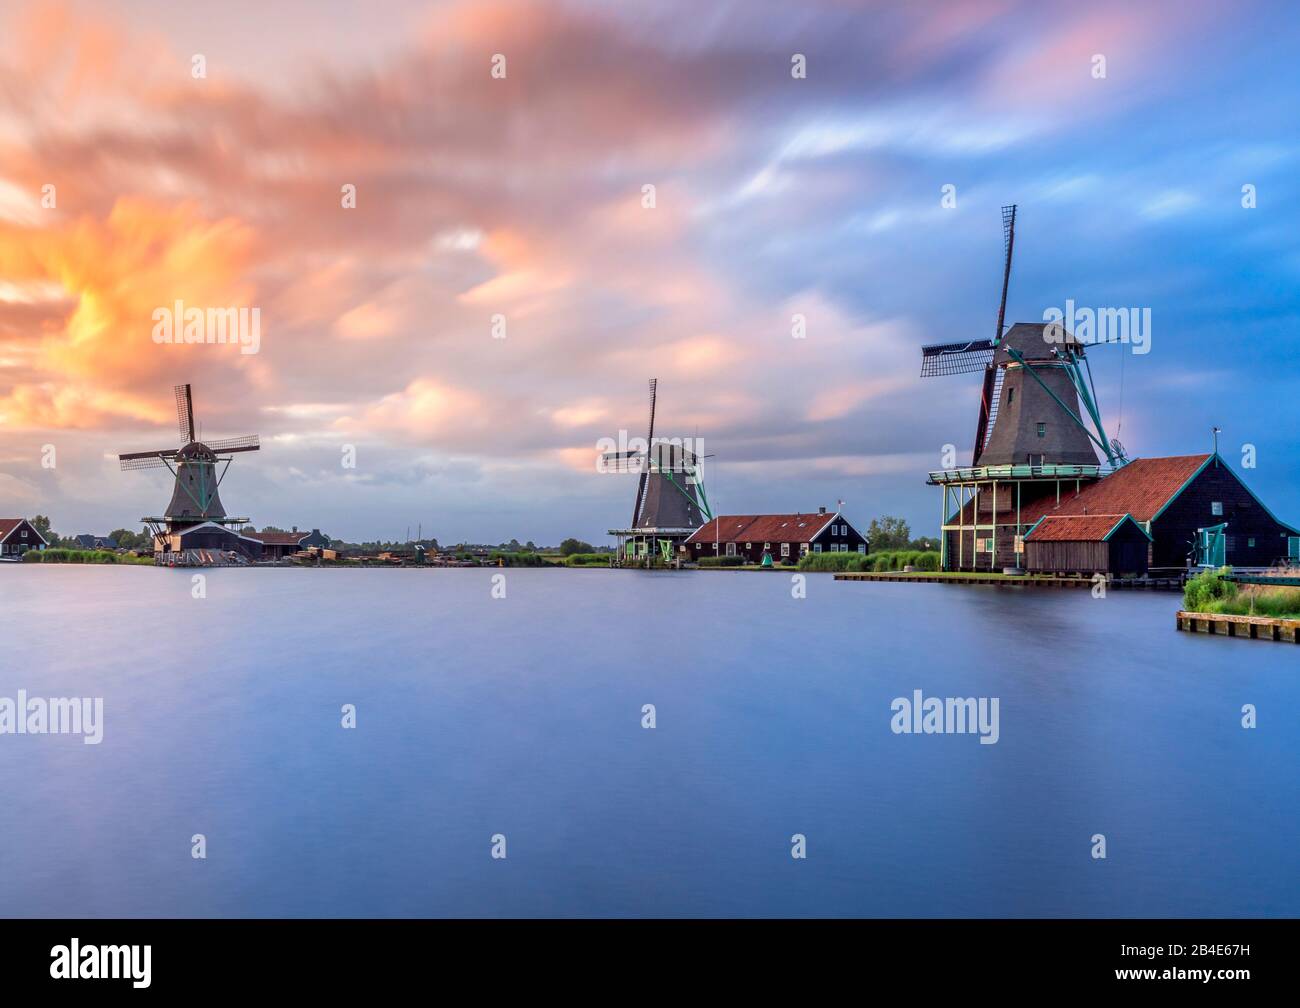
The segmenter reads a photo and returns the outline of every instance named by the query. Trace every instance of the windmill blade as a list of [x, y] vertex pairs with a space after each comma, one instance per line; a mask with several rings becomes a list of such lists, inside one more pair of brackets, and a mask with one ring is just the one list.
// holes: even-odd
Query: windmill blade
[[119, 454], [119, 460], [126, 461], [157, 458], [157, 459], [174, 458], [178, 454], [177, 450], [171, 449], [166, 450], [148, 451]]
[[120, 457], [120, 471], [128, 471], [169, 467], [163, 455], [156, 453], [145, 457]]
[[191, 386], [187, 384], [173, 387], [177, 409], [179, 433], [186, 444], [193, 442], [195, 438], [195, 434], [192, 401]]
[[[643, 467], [638, 485], [637, 495], [634, 507], [634, 514], [631, 527], [636, 528], [643, 509], [648, 480], [648, 471]], [[657, 378], [651, 378], [649, 382], [650, 402], [649, 427], [646, 442], [648, 450], [653, 444], [653, 437], [657, 388]]]
[[994, 342], [984, 339], [954, 343], [922, 346], [922, 365], [920, 376], [927, 377], [967, 373], [983, 370], [994, 360]]
[[599, 459], [602, 470], [606, 472], [640, 472], [644, 465], [645, 453], [637, 451], [603, 452]]
[[995, 342], [1000, 340], [1003, 334], [1003, 330], [1014, 242], [1014, 230], [1017, 205], [1002, 206], [1002, 215], [1004, 230], [1004, 247], [1005, 257], [1003, 285], [995, 335]]
[[259, 435], [246, 435], [237, 437], [207, 442], [207, 446], [214, 452], [220, 452], [224, 453], [246, 451], [255, 451], [260, 449]]

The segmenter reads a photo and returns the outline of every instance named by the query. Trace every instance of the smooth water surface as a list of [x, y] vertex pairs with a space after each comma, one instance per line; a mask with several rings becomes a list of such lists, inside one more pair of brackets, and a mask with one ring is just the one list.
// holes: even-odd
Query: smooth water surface
[[[809, 574], [806, 599], [792, 598], [790, 574], [763, 572], [648, 573], [595, 570], [207, 570], [206, 598], [192, 598], [190, 573], [149, 568], [0, 565], [0, 695], [103, 696], [106, 728], [100, 746], [69, 736], [0, 735], [0, 916], [830, 915], [977, 916], [1300, 915], [1300, 647], [1176, 633], [1173, 594], [1034, 590], [837, 581]], [[1000, 741], [982, 746], [975, 735], [894, 735], [890, 702], [918, 688], [927, 696], [1000, 698]], [[807, 836], [807, 859], [790, 857], [793, 834]], [[192, 835], [207, 837], [207, 860], [191, 858]], [[1256, 705], [1258, 728], [1241, 727], [1242, 705]], [[356, 705], [357, 728], [341, 728], [342, 705]], [[505, 834], [508, 857], [491, 858], [491, 837]], [[1090, 857], [1095, 833], [1107, 837], [1107, 859]], [[656, 705], [657, 728], [642, 728], [642, 705]], [[506, 574], [506, 598], [491, 597], [495, 573]]]

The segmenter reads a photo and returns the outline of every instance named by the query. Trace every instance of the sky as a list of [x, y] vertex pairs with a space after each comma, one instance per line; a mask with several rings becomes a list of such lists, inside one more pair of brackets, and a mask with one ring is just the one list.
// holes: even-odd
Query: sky
[[[434, 535], [444, 542], [594, 541], [630, 520], [635, 477], [596, 472], [597, 442], [645, 435], [648, 378], [658, 377], [657, 434], [701, 438], [709, 497], [717, 512], [807, 511], [842, 500], [850, 521], [901, 514], [919, 535], [938, 531], [940, 494], [924, 482], [951, 444], [965, 463], [975, 434], [979, 375], [919, 379], [920, 345], [993, 335], [1001, 286], [1001, 205], [1020, 206], [1007, 321], [1038, 321], [1054, 306], [1150, 309], [1149, 344], [1096, 347], [1090, 354], [1106, 429], [1135, 457], [1208, 452], [1216, 424], [1223, 454], [1281, 519], [1300, 522], [1296, 351], [1300, 228], [1299, 19], [1285, 3], [964, 1], [960, 3], [482, 0], [417, 3], [116, 1], [36, 3], [0, 2], [0, 516], [49, 514], [58, 533], [106, 532], [160, 511], [170, 496], [167, 471], [119, 472], [117, 453], [178, 446], [171, 386], [190, 381], [203, 437], [260, 434], [262, 450], [236, 457], [221, 491], [228, 511], [263, 525], [314, 527], [352, 541]], [[182, 306], [258, 309], [259, 347], [157, 342], [157, 310]]]

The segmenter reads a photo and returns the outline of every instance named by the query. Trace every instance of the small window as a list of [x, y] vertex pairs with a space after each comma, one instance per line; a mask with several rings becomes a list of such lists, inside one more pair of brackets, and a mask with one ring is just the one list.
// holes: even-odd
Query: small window
[[736, 556], [736, 544], [733, 542], [728, 542], [726, 545], [726, 556]]
[[1044, 438], [1046, 435], [1046, 423], [1040, 421], [1036, 426], [1038, 438]]
[[822, 545], [819, 543], [813, 543], [813, 552], [820, 554], [822, 551]]
[[1214, 501], [1211, 505], [1211, 512], [1213, 516], [1223, 516], [1223, 504], [1219, 501]]
[[807, 555], [809, 551], [809, 543], [800, 543], [800, 556]]
[[1252, 549], [1256, 547], [1256, 541], [1255, 537], [1248, 537], [1247, 543], [1248, 547]]
[[790, 556], [790, 544], [787, 542], [783, 542], [781, 545], [781, 553], [782, 557], [786, 557]]
[[1010, 405], [1014, 402], [1015, 388], [1013, 387], [1008, 388], [1007, 404]]
[[857, 552], [860, 554], [865, 554], [866, 550], [865, 544], [859, 544], [857, 547]]

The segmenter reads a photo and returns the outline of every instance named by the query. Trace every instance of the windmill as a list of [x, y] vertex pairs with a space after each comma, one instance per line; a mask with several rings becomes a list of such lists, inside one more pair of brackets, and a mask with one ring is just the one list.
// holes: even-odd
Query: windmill
[[1083, 343], [1061, 327], [1040, 323], [1017, 323], [1006, 330], [1005, 315], [1015, 237], [1016, 205], [1003, 206], [1004, 262], [1002, 291], [994, 338], [923, 346], [921, 377], [944, 376], [982, 371], [984, 375], [971, 465], [975, 467], [1002, 465], [1096, 465], [1098, 448], [1114, 469], [1129, 461], [1119, 440], [1107, 439], [1096, 400], [1095, 388]]
[[649, 381], [649, 419], [645, 447], [604, 453], [601, 457], [602, 471], [638, 473], [638, 482], [631, 524], [627, 529], [610, 530], [611, 534], [630, 540], [643, 556], [649, 551], [651, 542], [655, 542], [665, 560], [671, 559], [673, 546], [682, 541], [713, 517], [703, 485], [701, 465], [702, 458], [678, 439], [656, 439], [654, 434], [657, 397], [657, 378]]
[[229, 518], [219, 495], [219, 489], [234, 454], [260, 450], [258, 435], [250, 435], [206, 442], [197, 441], [195, 426], [191, 386], [187, 384], [174, 387], [181, 446], [177, 448], [127, 453], [118, 455], [122, 471], [167, 467], [175, 479], [170, 502], [161, 517], [141, 519], [153, 530], [156, 544], [183, 531], [206, 523], [235, 529], [247, 523], [247, 518]]
[[1020, 323], [1006, 327], [1006, 309], [1015, 239], [1016, 205], [1002, 207], [1004, 246], [1002, 289], [994, 337], [923, 346], [921, 377], [984, 373], [970, 467], [929, 472], [928, 483], [943, 488], [942, 569], [1020, 571], [1024, 538], [1035, 515], [1107, 474], [1097, 455], [1099, 450], [1112, 470], [1128, 463], [1122, 444], [1106, 437], [1083, 342], [1059, 324]]

